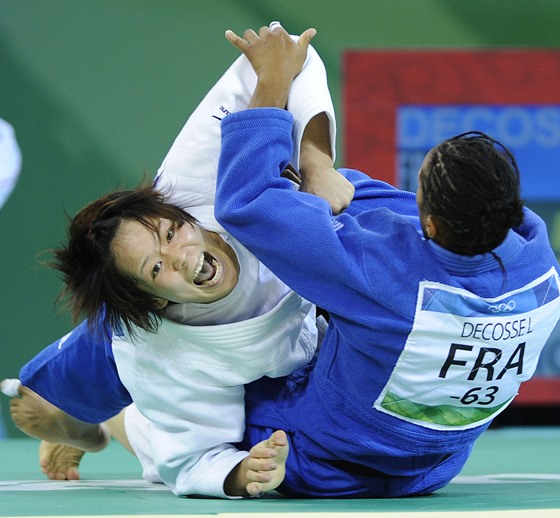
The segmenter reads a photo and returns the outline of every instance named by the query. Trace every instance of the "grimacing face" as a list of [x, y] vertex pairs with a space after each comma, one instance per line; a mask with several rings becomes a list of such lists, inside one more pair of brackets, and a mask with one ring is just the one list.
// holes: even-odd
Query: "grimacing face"
[[157, 298], [162, 299], [162, 306], [168, 302], [185, 303], [211, 303], [226, 297], [234, 288], [238, 282], [239, 266], [235, 252], [218, 234], [207, 231], [194, 224], [185, 223], [181, 225], [164, 218], [153, 218], [152, 221], [158, 230], [157, 234], [136, 220], [126, 220], [121, 223], [111, 246], [118, 269], [135, 279], [141, 289]]

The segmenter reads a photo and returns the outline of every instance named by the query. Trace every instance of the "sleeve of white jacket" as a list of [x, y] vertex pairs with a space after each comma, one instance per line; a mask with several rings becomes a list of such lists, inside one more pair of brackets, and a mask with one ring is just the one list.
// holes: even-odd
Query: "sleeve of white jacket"
[[[163, 321], [157, 334], [145, 333], [132, 339], [125, 336], [115, 336], [112, 343], [114, 356], [119, 370], [119, 375], [129, 390], [139, 411], [145, 419], [136, 421], [137, 426], [148, 426], [147, 431], [137, 430], [132, 434], [129, 428], [130, 420], [126, 419], [127, 433], [146, 474], [156, 474], [175, 495], [201, 495], [226, 498], [223, 486], [228, 473], [248, 454], [231, 446], [242, 440], [245, 426], [244, 382], [262, 376], [261, 361], [256, 367], [250, 363], [242, 369], [217, 374], [236, 362], [227, 355], [228, 351], [235, 357], [244, 354], [245, 347], [218, 347], [224, 331], [221, 326], [203, 326], [199, 329]], [[244, 326], [234, 323], [225, 339], [241, 341], [246, 334]], [[208, 355], [207, 347], [213, 347], [218, 351]]]
[[[223, 438], [206, 437], [202, 442], [219, 445], [198, 451], [193, 451], [192, 439], [196, 443], [201, 434], [214, 432], [212, 428], [186, 430], [182, 432], [169, 433], [151, 424], [151, 436], [152, 444], [158, 446], [152, 449], [155, 453], [154, 459], [159, 476], [175, 495], [182, 496], [206, 496], [224, 498], [240, 498], [226, 495], [223, 488], [226, 476], [247, 456], [248, 452], [240, 451], [230, 444], [219, 443]], [[181, 448], [190, 450], [187, 455]]]
[[[215, 231], [224, 231], [216, 221], [213, 212], [221, 136], [220, 121], [229, 114], [245, 109], [253, 93], [256, 83], [256, 76], [248, 60], [242, 54], [230, 67], [207, 94], [189, 118], [174, 142], [158, 171], [156, 180], [158, 188], [168, 192], [172, 201], [186, 210], [197, 219], [204, 228]], [[294, 81], [289, 95], [287, 108], [294, 115], [293, 154], [291, 162], [297, 169], [299, 165], [299, 149], [304, 130], [311, 118], [320, 113], [326, 112], [330, 122], [331, 148], [334, 156], [336, 136], [336, 124], [333, 105], [328, 86], [326, 70], [322, 61], [315, 49], [309, 46], [307, 59], [301, 72]]]
[[[249, 453], [238, 450], [232, 445], [241, 441], [244, 433], [244, 388], [242, 384], [228, 387], [205, 381], [203, 374], [197, 377], [195, 368], [191, 371], [185, 369], [189, 380], [182, 381], [177, 369], [168, 369], [169, 381], [158, 373], [151, 380], [159, 379], [147, 392], [138, 391], [137, 408], [134, 404], [127, 408], [125, 422], [127, 436], [143, 469], [143, 477], [150, 482], [163, 482], [175, 494], [181, 496], [203, 495], [213, 497], [230, 498], [224, 494], [224, 482], [231, 470]], [[145, 385], [148, 381], [140, 372], [141, 382]]]

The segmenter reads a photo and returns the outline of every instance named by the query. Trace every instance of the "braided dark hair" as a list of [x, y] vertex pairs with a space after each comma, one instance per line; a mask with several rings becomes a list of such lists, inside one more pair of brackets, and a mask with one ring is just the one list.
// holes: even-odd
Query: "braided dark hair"
[[515, 159], [509, 150], [499, 142], [481, 132], [476, 131], [461, 134], [444, 141], [431, 150], [426, 158], [420, 179], [423, 195], [422, 212], [433, 215], [439, 222], [438, 233], [440, 233], [447, 249], [455, 253], [466, 255], [475, 255], [490, 252], [504, 240], [510, 228], [519, 226], [523, 220], [523, 203], [520, 197], [519, 171]]
[[96, 200], [81, 210], [70, 222], [67, 244], [51, 251], [54, 258], [49, 265], [61, 272], [65, 286], [58, 299], [66, 299], [66, 305], [70, 310], [75, 324], [81, 316], [86, 316], [92, 328], [102, 328], [104, 317], [112, 329], [120, 329], [123, 325], [133, 335], [135, 326], [148, 331], [155, 331], [161, 321], [161, 302], [151, 295], [140, 289], [135, 280], [117, 268], [111, 245], [123, 220], [136, 220], [157, 235], [158, 231], [150, 218], [165, 218], [182, 225], [186, 223], [195, 224], [196, 220], [182, 209], [168, 202], [165, 194], [155, 190], [151, 184], [140, 186], [134, 190], [112, 192]]

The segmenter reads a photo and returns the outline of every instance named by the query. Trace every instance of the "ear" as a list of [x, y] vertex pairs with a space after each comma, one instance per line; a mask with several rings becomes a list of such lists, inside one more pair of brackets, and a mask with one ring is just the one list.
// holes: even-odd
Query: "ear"
[[159, 309], [163, 309], [168, 305], [169, 301], [164, 299], [159, 298], [155, 298], [154, 301], [156, 302], [158, 310]]
[[432, 216], [430, 214], [426, 219], [426, 233], [429, 239], [435, 239], [438, 233], [438, 223], [436, 219]]

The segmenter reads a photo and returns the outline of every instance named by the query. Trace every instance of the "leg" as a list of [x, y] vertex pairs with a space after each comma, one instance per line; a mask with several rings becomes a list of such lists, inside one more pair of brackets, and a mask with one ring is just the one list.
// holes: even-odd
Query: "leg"
[[133, 455], [136, 456], [135, 452], [129, 441], [128, 437], [126, 433], [124, 413], [128, 410], [125, 408], [118, 414], [105, 422], [112, 437], [115, 439], [123, 446]]
[[71, 416], [58, 408], [27, 387], [21, 386], [19, 393], [20, 397], [12, 398], [10, 410], [13, 421], [18, 428], [28, 435], [45, 441], [70, 445], [85, 451], [99, 451], [107, 446], [110, 436], [107, 427], [103, 425], [86, 423]]
[[[51, 480], [78, 480], [80, 477], [78, 468], [85, 451], [66, 444], [58, 444], [50, 442], [42, 441], [39, 448], [39, 462], [42, 470]], [[115, 439], [134, 455], [135, 454], [128, 440], [124, 426], [124, 417], [125, 409], [118, 414], [104, 423], [110, 434]]]

